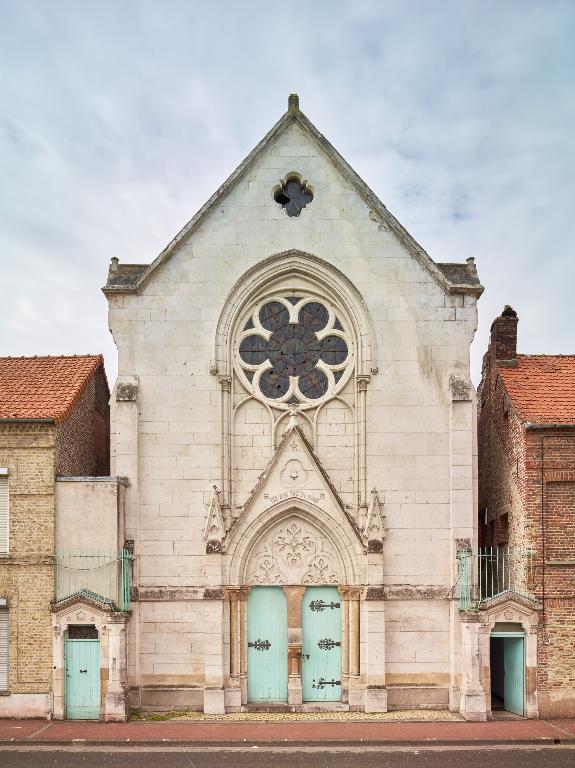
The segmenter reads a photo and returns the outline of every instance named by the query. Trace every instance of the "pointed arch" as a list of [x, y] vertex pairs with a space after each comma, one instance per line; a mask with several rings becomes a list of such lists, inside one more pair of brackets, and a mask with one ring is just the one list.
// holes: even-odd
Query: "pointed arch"
[[348, 317], [352, 326], [357, 346], [357, 375], [368, 375], [373, 368], [377, 367], [374, 328], [368, 309], [358, 289], [342, 272], [328, 262], [314, 255], [298, 250], [288, 250], [274, 255], [260, 262], [242, 275], [229, 292], [219, 316], [215, 333], [215, 348], [212, 371], [222, 376], [230, 376], [232, 372], [232, 339], [234, 329], [245, 306], [255, 301], [262, 294], [280, 287], [286, 287], [287, 280], [292, 288], [302, 288], [306, 286], [322, 293], [343, 310]]
[[337, 521], [328, 513], [318, 506], [302, 499], [290, 499], [280, 502], [269, 508], [265, 514], [243, 521], [231, 531], [230, 538], [226, 546], [226, 553], [229, 557], [228, 568], [228, 583], [232, 585], [243, 585], [249, 582], [248, 568], [253, 554], [269, 532], [284, 521], [298, 520], [307, 524], [329, 543], [332, 552], [338, 561], [338, 575], [340, 583], [353, 585], [361, 582], [360, 560], [363, 550], [347, 521]]

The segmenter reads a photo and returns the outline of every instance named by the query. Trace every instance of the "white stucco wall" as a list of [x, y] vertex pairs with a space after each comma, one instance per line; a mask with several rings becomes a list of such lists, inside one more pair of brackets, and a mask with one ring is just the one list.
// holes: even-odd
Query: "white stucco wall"
[[124, 496], [124, 485], [115, 478], [60, 478], [55, 482], [56, 528], [56, 551], [63, 552], [117, 551], [122, 548], [124, 541], [123, 500]]

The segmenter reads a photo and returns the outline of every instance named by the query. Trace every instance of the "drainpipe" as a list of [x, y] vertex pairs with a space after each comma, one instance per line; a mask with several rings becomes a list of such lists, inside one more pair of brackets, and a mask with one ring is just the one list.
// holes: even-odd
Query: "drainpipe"
[[545, 507], [545, 495], [544, 472], [544, 435], [541, 435], [541, 467], [540, 471], [541, 485], [541, 523], [542, 545], [541, 549], [542, 561], [542, 618], [543, 638], [544, 644], [549, 644], [546, 629], [546, 621], [545, 610], [546, 606], [545, 597], [545, 563], [546, 559], [545, 536], [545, 519], [544, 515]]

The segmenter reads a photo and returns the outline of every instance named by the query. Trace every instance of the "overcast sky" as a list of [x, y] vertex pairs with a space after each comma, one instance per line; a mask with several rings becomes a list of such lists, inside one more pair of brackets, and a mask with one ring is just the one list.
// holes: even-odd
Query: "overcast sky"
[[104, 353], [111, 384], [116, 372], [116, 350], [107, 328], [106, 302], [101, 290], [112, 255], [124, 262], [150, 263], [285, 111], [289, 92], [299, 92], [301, 107], [435, 261], [462, 261], [474, 255], [485, 291], [480, 303], [480, 324], [472, 350], [473, 379], [476, 383], [491, 321], [508, 302], [519, 312], [519, 351], [530, 353], [575, 353], [574, 326], [575, 152], [575, 0], [360, 1], [296, 2], [139, 0], [0, 0], [0, 355]]

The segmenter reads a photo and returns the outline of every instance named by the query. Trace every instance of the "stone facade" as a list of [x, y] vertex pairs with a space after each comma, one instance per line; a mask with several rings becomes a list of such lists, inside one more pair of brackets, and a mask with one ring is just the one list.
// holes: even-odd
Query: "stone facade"
[[[536, 696], [540, 715], [544, 717], [572, 716], [575, 711], [575, 598], [575, 429], [568, 424], [555, 423], [544, 415], [537, 421], [521, 412], [521, 403], [512, 397], [504, 381], [504, 372], [511, 367], [520, 371], [530, 357], [516, 355], [517, 315], [509, 309], [493, 322], [490, 346], [484, 358], [482, 381], [480, 386], [479, 451], [480, 460], [479, 493], [481, 539], [484, 545], [527, 549], [534, 553], [532, 580], [529, 586], [538, 618], [531, 631], [536, 633], [537, 647], [528, 684]], [[539, 411], [544, 414], [547, 400], [558, 399], [575, 411], [567, 393], [554, 380], [553, 355], [543, 360], [544, 390], [543, 401], [531, 389], [534, 381], [525, 374], [524, 388]], [[570, 359], [564, 357], [562, 365]]]
[[[370, 711], [409, 707], [467, 707], [464, 694], [475, 684], [464, 676], [457, 596], [457, 542], [477, 542], [475, 396], [469, 380], [469, 349], [477, 323], [476, 301], [482, 291], [473, 263], [436, 265], [301, 112], [293, 97], [288, 112], [152, 265], [122, 265], [113, 258], [105, 291], [109, 304], [109, 325], [118, 348], [119, 372], [112, 398], [112, 473], [127, 478], [125, 530], [137, 553], [135, 602], [128, 626], [127, 677], [132, 708], [192, 708], [216, 713], [248, 707], [246, 639], [248, 592], [264, 584], [282, 586], [287, 597], [289, 682], [287, 706], [301, 706], [301, 596], [311, 584], [337, 585], [341, 596], [342, 630], [341, 706]], [[305, 205], [298, 216], [288, 216], [280, 201], [299, 188]], [[278, 349], [282, 334], [291, 340], [292, 374], [284, 376]], [[300, 345], [308, 347], [305, 362], [295, 362]], [[311, 374], [305, 364], [322, 359]]]
[[[56, 423], [50, 418], [0, 418], [0, 467], [7, 469], [9, 508], [9, 554], [0, 556], [0, 597], [6, 600], [9, 620], [9, 652], [8, 689], [0, 692], [0, 716], [37, 717], [51, 716], [52, 710], [52, 672], [53, 662], [50, 608], [54, 595], [55, 503], [55, 485], [57, 473], [72, 471], [88, 474], [98, 470], [107, 473], [109, 468], [106, 438], [109, 420], [107, 400], [109, 396], [103, 368], [99, 368], [71, 409], [68, 418]], [[42, 392], [36, 392], [35, 407], [42, 398]]]

